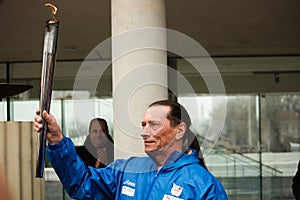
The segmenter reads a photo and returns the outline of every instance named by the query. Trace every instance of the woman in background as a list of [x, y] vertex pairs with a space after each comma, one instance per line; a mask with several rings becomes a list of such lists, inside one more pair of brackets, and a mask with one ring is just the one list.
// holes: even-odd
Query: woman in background
[[114, 149], [113, 144], [114, 142], [112, 138], [109, 134], [108, 127], [106, 120], [101, 118], [95, 118], [90, 121], [89, 128], [89, 133], [85, 141], [83, 146], [76, 147], [76, 151], [78, 155], [83, 161], [86, 166], [92, 166], [90, 167], [100, 168], [105, 167], [114, 160]]

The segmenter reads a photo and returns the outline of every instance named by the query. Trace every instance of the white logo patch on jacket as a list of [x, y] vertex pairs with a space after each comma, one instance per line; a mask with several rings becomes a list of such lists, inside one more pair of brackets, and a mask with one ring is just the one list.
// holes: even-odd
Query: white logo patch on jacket
[[183, 199], [169, 195], [165, 194], [162, 200], [183, 200]]
[[122, 186], [122, 194], [133, 197], [135, 192], [135, 189], [131, 188], [127, 186]]
[[179, 196], [180, 196], [183, 190], [183, 188], [181, 186], [177, 185], [174, 183], [173, 182], [173, 186], [171, 190], [171, 194], [178, 197]]
[[[134, 188], [130, 188], [132, 187], [135, 187], [136, 185], [135, 183], [128, 180], [124, 181], [126, 182], [123, 182], [122, 190], [122, 194], [132, 197], [134, 196], [135, 190]], [[126, 186], [127, 184], [128, 186]], [[129, 186], [130, 186], [132, 186], [130, 187]]]

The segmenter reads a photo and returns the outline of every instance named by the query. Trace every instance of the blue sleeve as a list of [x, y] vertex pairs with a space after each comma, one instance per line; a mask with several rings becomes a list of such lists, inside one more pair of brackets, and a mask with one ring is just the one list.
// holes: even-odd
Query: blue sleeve
[[54, 145], [49, 145], [47, 153], [50, 161], [55, 171], [71, 198], [80, 199], [114, 199], [115, 194], [116, 190], [115, 177], [116, 175], [114, 169], [111, 167], [97, 169], [90, 167], [86, 167], [81, 159], [77, 155], [74, 145], [70, 138], [64, 137], [62, 141]]
[[228, 198], [224, 188], [223, 187], [219, 182], [216, 182], [213, 186], [211, 192], [210, 190], [210, 195], [207, 196], [211, 196], [211, 197], [207, 199], [222, 200], [228, 200]]
[[186, 176], [187, 177], [182, 177], [184, 178], [187, 185], [190, 186], [191, 191], [190, 195], [187, 199], [194, 199], [197, 197], [196, 199], [215, 200], [228, 200], [228, 198], [225, 190], [220, 181], [215, 177], [206, 169], [199, 165], [192, 165], [192, 168], [185, 172]]
[[202, 173], [203, 175], [202, 179], [197, 183], [202, 182], [204, 182], [201, 184], [202, 186], [200, 190], [201, 191], [203, 192], [203, 199], [210, 200], [228, 200], [228, 198], [224, 188], [217, 178], [214, 177], [211, 173], [207, 171], [206, 173]]

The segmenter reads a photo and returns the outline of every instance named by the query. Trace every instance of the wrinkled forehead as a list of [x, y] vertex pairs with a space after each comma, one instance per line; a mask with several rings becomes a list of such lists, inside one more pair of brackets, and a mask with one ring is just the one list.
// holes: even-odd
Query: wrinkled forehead
[[144, 118], [144, 120], [166, 120], [168, 114], [170, 110], [170, 107], [168, 106], [156, 105], [152, 105], [154, 106], [149, 107], [146, 111]]

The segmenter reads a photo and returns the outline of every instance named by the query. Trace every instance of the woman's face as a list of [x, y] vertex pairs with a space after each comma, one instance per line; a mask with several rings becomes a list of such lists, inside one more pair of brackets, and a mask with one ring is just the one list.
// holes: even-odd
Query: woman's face
[[104, 122], [95, 120], [95, 121], [92, 122], [90, 131], [89, 135], [91, 140], [92, 145], [96, 148], [100, 148], [104, 146], [105, 146], [106, 143], [108, 139], [106, 135], [107, 133], [108, 135], [108, 131], [105, 126]]

